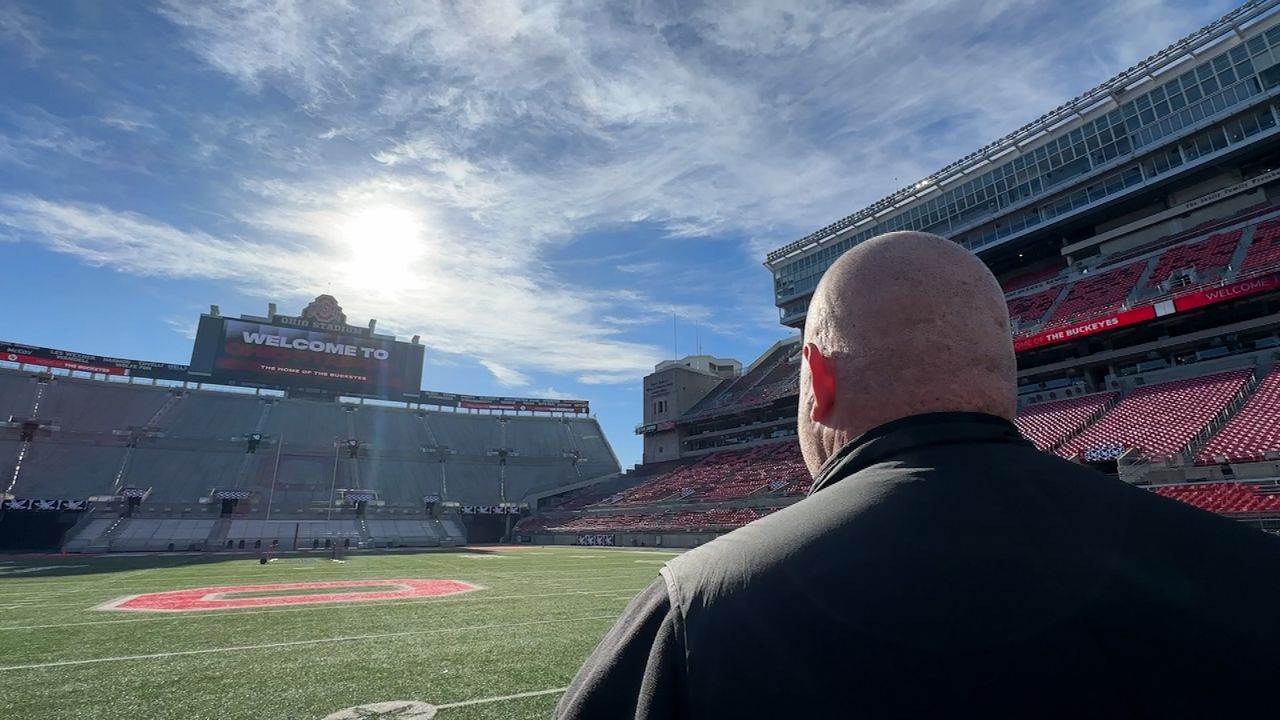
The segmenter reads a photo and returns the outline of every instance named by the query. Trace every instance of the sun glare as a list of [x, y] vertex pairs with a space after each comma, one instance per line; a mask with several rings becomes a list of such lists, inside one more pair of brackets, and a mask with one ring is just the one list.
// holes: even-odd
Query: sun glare
[[385, 205], [360, 210], [351, 214], [338, 229], [338, 236], [345, 246], [343, 274], [355, 285], [374, 290], [401, 289], [413, 281], [415, 263], [425, 252], [426, 240], [421, 222], [415, 214], [399, 207]]

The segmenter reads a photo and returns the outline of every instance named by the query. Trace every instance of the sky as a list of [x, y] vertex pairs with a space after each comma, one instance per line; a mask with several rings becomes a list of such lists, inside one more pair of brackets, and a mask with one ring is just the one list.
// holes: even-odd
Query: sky
[[1234, 4], [1217, 0], [1001, 0], [599, 1], [270, 0], [5, 2], [0, 5], [0, 283], [8, 299], [0, 313], [0, 339], [103, 355], [186, 363], [198, 315], [217, 303], [224, 315], [265, 314], [268, 301], [293, 315], [320, 292], [336, 296], [354, 325], [375, 317], [381, 331], [420, 336], [426, 348], [423, 388], [448, 392], [587, 399], [625, 467], [640, 462], [641, 379], [659, 361], [697, 351], [749, 362], [790, 331], [779, 325], [764, 254], [904, 187], [1056, 107], [1227, 12]]

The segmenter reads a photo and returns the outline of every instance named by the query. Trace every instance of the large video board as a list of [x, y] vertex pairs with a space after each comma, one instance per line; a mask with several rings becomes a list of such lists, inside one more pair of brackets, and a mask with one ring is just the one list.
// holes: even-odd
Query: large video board
[[419, 395], [423, 362], [423, 346], [376, 336], [349, 334], [317, 329], [210, 316], [201, 317], [190, 368], [192, 375], [207, 377], [206, 382], [222, 384], [309, 390], [401, 400], [416, 400]]

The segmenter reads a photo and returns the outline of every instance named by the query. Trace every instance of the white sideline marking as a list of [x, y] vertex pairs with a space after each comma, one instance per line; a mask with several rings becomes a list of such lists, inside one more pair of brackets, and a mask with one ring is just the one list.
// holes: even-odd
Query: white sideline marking
[[466, 600], [517, 600], [529, 598], [554, 597], [577, 595], [601, 597], [622, 592], [639, 593], [644, 587], [628, 590], [578, 590], [552, 593], [509, 595], [470, 595], [466, 597], [444, 597], [419, 600], [405, 600], [373, 601], [356, 604], [328, 604], [256, 610], [201, 611], [172, 615], [158, 615], [127, 619], [0, 627], [0, 632], [47, 629], [70, 627], [157, 621], [199, 619], [256, 614], [268, 614], [336, 609], [347, 609], [396, 605], [413, 605], [427, 603], [460, 602]]
[[520, 693], [509, 695], [484, 698], [439, 705], [435, 707], [441, 710], [459, 707], [463, 707], [496, 702], [562, 693], [568, 689], [568, 686], [558, 688]]
[[518, 623], [485, 625], [408, 631], [269, 643], [254, 645], [223, 647], [116, 657], [47, 662], [22, 665], [0, 666], [0, 671], [9, 671], [61, 667], [140, 660], [266, 649], [381, 639], [440, 633], [466, 632], [480, 630], [523, 627], [540, 625], [617, 619], [614, 615], [603, 615], [549, 620], [528, 621]]

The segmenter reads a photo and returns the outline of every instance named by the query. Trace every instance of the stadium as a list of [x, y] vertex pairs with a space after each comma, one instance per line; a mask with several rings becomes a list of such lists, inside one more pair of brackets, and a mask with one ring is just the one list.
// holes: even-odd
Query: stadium
[[0, 667], [12, 692], [0, 693], [0, 714], [9, 717], [369, 717], [543, 717], [603, 632], [666, 559], [803, 499], [811, 481], [796, 441], [801, 329], [816, 282], [839, 255], [866, 239], [899, 229], [939, 233], [972, 251], [994, 271], [1005, 291], [1018, 363], [1018, 429], [1039, 448], [1166, 496], [1276, 533], [1280, 527], [1280, 2], [1251, 2], [1015, 131], [902, 190], [767, 254], [782, 337], [750, 362], [699, 354], [662, 362], [642, 382], [642, 464], [624, 470], [586, 400], [466, 395], [420, 388], [424, 346], [349, 321], [333, 296], [321, 295], [297, 314], [223, 316], [216, 305], [200, 316], [189, 365], [160, 363], [5, 342], [0, 353], [0, 548]]

